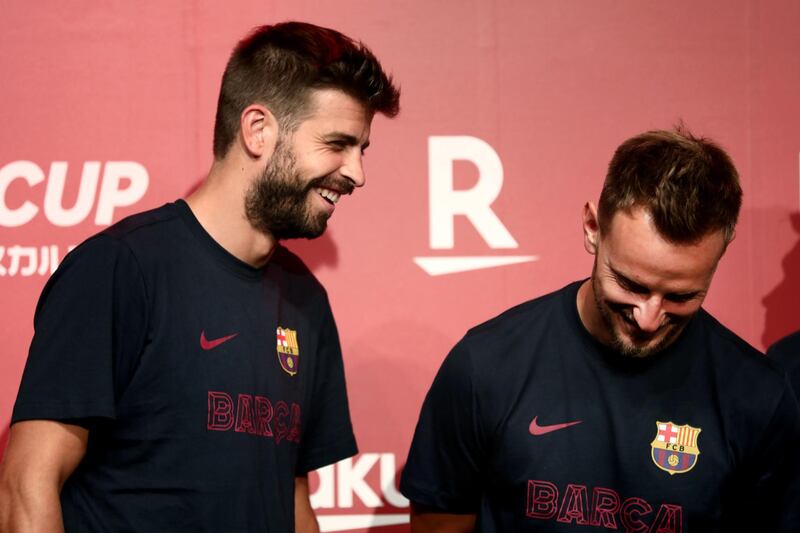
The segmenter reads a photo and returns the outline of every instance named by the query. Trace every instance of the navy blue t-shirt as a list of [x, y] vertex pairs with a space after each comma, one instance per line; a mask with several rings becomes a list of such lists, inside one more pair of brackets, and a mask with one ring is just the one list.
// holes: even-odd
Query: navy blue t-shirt
[[796, 395], [800, 394], [800, 330], [783, 338], [773, 344], [767, 351], [767, 355], [774, 360], [779, 362], [788, 372]]
[[426, 398], [401, 481], [401, 491], [409, 500], [442, 512], [476, 514], [478, 532], [543, 531], [648, 531], [652, 532], [799, 531], [798, 454], [800, 443], [800, 411], [784, 375], [768, 360], [701, 310], [674, 344], [664, 352], [642, 360], [625, 358], [601, 346], [584, 328], [578, 315], [576, 301], [579, 283], [518, 306], [469, 331], [446, 358]]
[[184, 201], [130, 217], [87, 240], [66, 257], [45, 287], [35, 314], [35, 332], [12, 420], [53, 419], [89, 427], [88, 453], [64, 486], [61, 497], [66, 531], [294, 531], [294, 477], [357, 453], [350, 421], [339, 340], [325, 291], [297, 258], [279, 246], [264, 268], [253, 268], [229, 254], [206, 233]]

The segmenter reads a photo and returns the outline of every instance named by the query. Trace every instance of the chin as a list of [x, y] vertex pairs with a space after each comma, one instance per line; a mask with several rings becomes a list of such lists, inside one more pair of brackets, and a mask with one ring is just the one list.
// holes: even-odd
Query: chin
[[666, 346], [663, 346], [661, 341], [650, 342], [646, 344], [638, 344], [626, 339], [616, 338], [614, 342], [614, 347], [618, 353], [626, 357], [635, 358], [646, 358], [663, 350]]
[[306, 228], [307, 238], [316, 238], [321, 236], [327, 230], [328, 216], [320, 216], [315, 219], [313, 224], [308, 224]]
[[682, 327], [670, 327], [656, 336], [646, 341], [637, 342], [630, 337], [619, 330], [615, 331], [613, 344], [615, 349], [623, 356], [634, 358], [645, 358], [656, 354], [668, 348], [677, 338], [683, 329]]

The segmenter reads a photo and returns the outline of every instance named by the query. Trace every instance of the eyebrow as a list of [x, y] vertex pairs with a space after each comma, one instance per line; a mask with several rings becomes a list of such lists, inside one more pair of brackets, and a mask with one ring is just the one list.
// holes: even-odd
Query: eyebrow
[[[360, 144], [358, 138], [352, 135], [346, 133], [340, 132], [333, 132], [324, 136], [326, 143], [335, 140], [346, 142], [345, 143], [350, 146], [357, 146]], [[370, 141], [368, 140], [360, 145], [362, 150], [366, 150], [370, 146]]]

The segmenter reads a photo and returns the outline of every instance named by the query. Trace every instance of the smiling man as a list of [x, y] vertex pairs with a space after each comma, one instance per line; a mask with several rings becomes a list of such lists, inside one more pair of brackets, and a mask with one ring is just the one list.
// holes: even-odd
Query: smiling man
[[43, 291], [35, 316], [35, 333], [14, 411], [9, 443], [0, 474], [0, 530], [5, 532], [58, 531], [259, 531], [319, 531], [309, 500], [307, 472], [357, 453], [350, 421], [338, 335], [325, 291], [298, 259], [278, 244], [281, 239], [321, 236], [339, 201], [366, 183], [362, 163], [374, 113], [397, 114], [400, 94], [368, 48], [333, 30], [302, 23], [285, 23], [258, 28], [235, 48], [223, 76], [214, 131], [214, 162], [205, 183], [188, 198], [126, 219], [84, 242], [65, 259]]
[[611, 161], [598, 206], [588, 202], [583, 209], [583, 246], [595, 258], [591, 278], [518, 306], [469, 331], [446, 358], [426, 398], [400, 487], [412, 503], [412, 532], [503, 531], [644, 531], [657, 532], [798, 531], [800, 502], [797, 448], [800, 443], [800, 412], [783, 372], [701, 309], [718, 263], [733, 238], [741, 203], [738, 174], [727, 154], [712, 142], [680, 130], [647, 132], [622, 143]]

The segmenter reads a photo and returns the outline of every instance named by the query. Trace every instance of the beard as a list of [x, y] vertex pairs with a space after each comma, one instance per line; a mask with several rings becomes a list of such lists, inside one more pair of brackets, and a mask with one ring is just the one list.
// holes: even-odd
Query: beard
[[245, 197], [245, 211], [247, 219], [253, 228], [265, 234], [272, 234], [277, 240], [299, 238], [317, 238], [325, 231], [329, 214], [325, 212], [314, 213], [308, 204], [309, 194], [314, 194], [313, 189], [317, 187], [330, 187], [348, 195], [353, 190], [353, 186], [348, 180], [338, 180], [329, 175], [304, 182], [296, 164], [296, 159], [282, 136], [280, 137], [263, 173], [252, 184]]
[[619, 320], [635, 324], [632, 312], [629, 305], [612, 303], [603, 297], [596, 272], [596, 259], [591, 280], [596, 307], [611, 337], [611, 348], [624, 357], [643, 359], [659, 353], [666, 349], [678, 338], [693, 315], [679, 318], [672, 316], [667, 316], [664, 323], [653, 333], [647, 333], [636, 330], [628, 336], [623, 333], [618, 323]]

